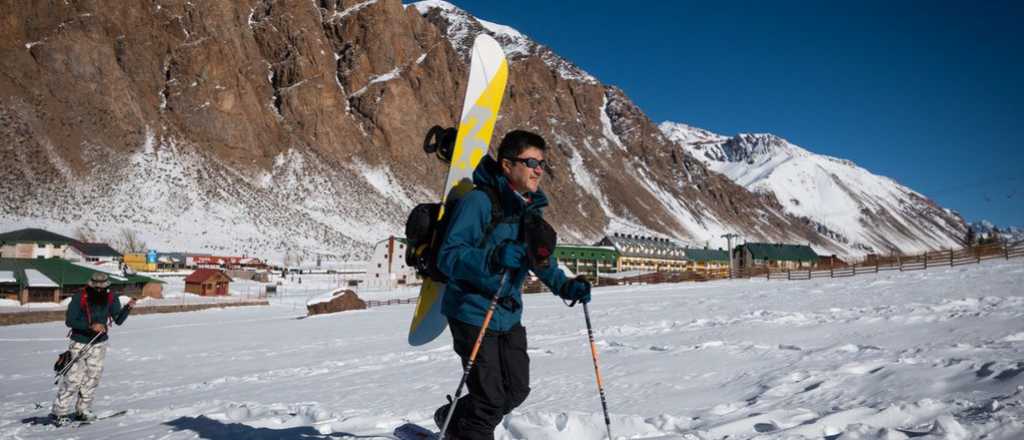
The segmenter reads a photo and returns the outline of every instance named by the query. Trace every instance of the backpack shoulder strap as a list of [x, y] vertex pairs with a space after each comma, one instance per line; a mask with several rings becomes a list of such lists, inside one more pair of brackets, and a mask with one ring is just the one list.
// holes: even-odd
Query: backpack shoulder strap
[[491, 219], [488, 225], [484, 227], [483, 235], [480, 244], [483, 245], [487, 240], [497, 225], [505, 219], [504, 213], [499, 196], [495, 188], [488, 186], [476, 186], [474, 190], [480, 190], [486, 194], [491, 204]]
[[90, 308], [88, 304], [86, 289], [84, 287], [80, 294], [80, 308], [86, 313], [87, 320], [90, 325], [92, 323], [91, 312]]
[[486, 194], [491, 204], [491, 226], [501, 222], [504, 217], [504, 211], [501, 205], [500, 199], [495, 188], [488, 186], [477, 186], [476, 189], [478, 189]]

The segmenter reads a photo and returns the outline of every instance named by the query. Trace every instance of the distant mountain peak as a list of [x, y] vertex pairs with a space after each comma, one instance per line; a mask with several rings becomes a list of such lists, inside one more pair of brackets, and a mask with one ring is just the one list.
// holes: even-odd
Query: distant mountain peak
[[598, 84], [597, 79], [572, 62], [561, 57], [545, 46], [534, 41], [513, 27], [481, 19], [450, 3], [442, 0], [424, 0], [408, 5], [415, 7], [421, 15], [426, 16], [433, 10], [439, 10], [440, 14], [447, 22], [446, 36], [458, 53], [467, 58], [472, 45], [473, 38], [480, 33], [487, 33], [496, 39], [504, 50], [509, 60], [513, 61], [536, 55], [563, 78], [590, 84]]
[[664, 122], [659, 126], [666, 136], [709, 167], [751, 191], [774, 196], [788, 213], [809, 219], [824, 233], [861, 250], [884, 251], [888, 249], [922, 250], [936, 247], [953, 246], [963, 227], [959, 215], [939, 207], [932, 201], [889, 178], [873, 174], [848, 160], [813, 153], [772, 133], [743, 133], [728, 137], [682, 123]]

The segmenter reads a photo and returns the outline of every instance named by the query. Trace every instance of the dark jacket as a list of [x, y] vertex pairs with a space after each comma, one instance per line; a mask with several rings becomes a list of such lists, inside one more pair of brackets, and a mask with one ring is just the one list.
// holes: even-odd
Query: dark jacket
[[[492, 255], [500, 244], [509, 240], [520, 241], [518, 222], [498, 223], [485, 238], [485, 233], [491, 223], [492, 209], [489, 196], [484, 191], [474, 190], [465, 195], [458, 203], [444, 241], [438, 253], [438, 267], [449, 279], [443, 298], [442, 313], [450, 318], [480, 327], [491, 299], [501, 283], [502, 271], [492, 265]], [[520, 217], [529, 210], [539, 214], [548, 203], [544, 192], [529, 193], [529, 203], [510, 188], [496, 161], [489, 156], [485, 156], [473, 173], [473, 182], [477, 187], [488, 186], [496, 190], [506, 218]], [[521, 286], [528, 273], [526, 269], [510, 275], [509, 284], [505, 288], [501, 304], [496, 310], [489, 327], [496, 331], [508, 331], [520, 322], [522, 314]], [[533, 270], [536, 276], [554, 292], [559, 292], [567, 279], [552, 255], [548, 268]]]
[[[82, 291], [72, 297], [66, 313], [66, 325], [70, 328], [72, 333], [70, 337], [74, 341], [88, 344], [96, 334], [89, 328], [92, 323], [101, 323], [109, 326], [111, 320], [118, 325], [123, 324], [131, 309], [122, 307], [117, 295], [112, 295], [110, 302], [104, 301], [98, 304], [90, 303], [87, 298], [85, 302], [87, 310], [82, 307], [85, 288]], [[109, 336], [105, 333], [96, 340], [97, 343], [106, 341]]]

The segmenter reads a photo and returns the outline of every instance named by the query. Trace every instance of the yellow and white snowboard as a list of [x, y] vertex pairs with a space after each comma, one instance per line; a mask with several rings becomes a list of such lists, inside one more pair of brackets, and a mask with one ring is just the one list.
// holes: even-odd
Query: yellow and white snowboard
[[[508, 78], [508, 64], [502, 48], [492, 37], [482, 34], [475, 38], [471, 56], [470, 75], [450, 166], [441, 200], [443, 208], [446, 199], [461, 197], [473, 189], [472, 176], [474, 170], [488, 150]], [[441, 312], [445, 284], [425, 278], [419, 294], [418, 304], [410, 326], [408, 341], [413, 346], [423, 345], [433, 340], [444, 331], [448, 322]], [[442, 208], [440, 216], [448, 215]]]

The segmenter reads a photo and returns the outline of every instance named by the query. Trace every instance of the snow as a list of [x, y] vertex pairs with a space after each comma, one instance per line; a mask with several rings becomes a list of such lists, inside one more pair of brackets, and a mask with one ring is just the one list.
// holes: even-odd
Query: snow
[[502, 42], [502, 47], [508, 57], [513, 58], [517, 56], [529, 56], [534, 43], [521, 33], [515, 29], [508, 26], [491, 22], [477, 18], [477, 22]]
[[339, 20], [344, 18], [349, 15], [357, 12], [373, 4], [377, 3], [377, 0], [369, 0], [362, 2], [358, 3], [340, 12], [336, 12], [331, 16], [330, 20]]
[[13, 271], [0, 271], [0, 283], [17, 283], [17, 279], [15, 277]]
[[372, 75], [366, 85], [350, 95], [350, 98], [358, 97], [365, 93], [370, 86], [374, 84], [388, 81], [399, 78], [402, 70], [402, 66], [397, 66], [391, 70], [392, 71], [377, 75]]
[[[840, 280], [784, 281], [747, 280], [595, 288], [590, 307], [614, 436], [620, 439], [902, 439], [925, 432], [924, 439], [1018, 439], [1024, 436], [1024, 380], [1023, 369], [1024, 266], [1019, 259], [917, 272], [889, 272]], [[94, 408], [101, 414], [124, 409], [128, 416], [75, 429], [66, 435], [84, 439], [301, 438], [356, 438], [381, 435], [407, 420], [432, 427], [432, 411], [455, 389], [461, 370], [447, 333], [424, 347], [408, 347], [405, 337], [414, 305], [388, 306], [301, 319], [305, 310], [277, 303], [269, 307], [245, 307], [176, 314], [131, 316], [124, 326], [113, 328], [106, 366]], [[496, 439], [567, 440], [601, 439], [605, 429], [581, 310], [569, 309], [548, 293], [525, 297], [524, 322], [529, 331], [532, 377], [530, 397], [497, 428]], [[0, 348], [5, 354], [0, 405], [0, 438], [53, 439], [53, 428], [23, 425], [21, 419], [45, 415], [54, 394], [51, 374], [44, 369], [66, 345], [63, 322], [0, 327]]]
[[[968, 226], [974, 230], [977, 238], [996, 238], [1001, 241], [1012, 243], [1019, 242], [1024, 240], [1024, 228], [1011, 226], [998, 227], [991, 222], [985, 219], [973, 222]], [[996, 230], [999, 230], [998, 237], [993, 237]]]
[[607, 111], [608, 101], [607, 95], [604, 95], [603, 102], [600, 111], [600, 119], [602, 126], [602, 133], [605, 138], [609, 140], [621, 150], [626, 152], [626, 148], [625, 146], [617, 134], [613, 130], [610, 118]]
[[[740, 134], [731, 138], [680, 123], [664, 122], [659, 127], [667, 137], [681, 145], [689, 154], [705, 163], [711, 170], [721, 173], [740, 185], [754, 192], [774, 194], [787, 213], [800, 217], [806, 217], [842, 236], [847, 242], [840, 240], [837, 244], [846, 256], [858, 258], [867, 253], [888, 253], [895, 247], [905, 253], [920, 253], [928, 250], [959, 247], [960, 243], [952, 237], [959, 237], [961, 232], [940, 226], [941, 222], [923, 222], [919, 217], [938, 212], [924, 196], [889, 178], [873, 174], [850, 161], [813, 153], [782, 138], [769, 134]], [[887, 223], [878, 224], [874, 219], [880, 219]], [[832, 254], [833, 250], [825, 250], [824, 254]]]
[[24, 273], [26, 277], [28, 287], [39, 288], [57, 288], [59, 285], [42, 273], [35, 269], [25, 269]]
[[591, 84], [599, 84], [595, 78], [571, 62], [559, 56], [545, 46], [534, 41], [519, 31], [509, 26], [492, 22], [476, 17], [452, 4], [441, 0], [425, 0], [410, 4], [422, 15], [427, 15], [431, 9], [440, 9], [449, 24], [446, 37], [458, 53], [468, 56], [472, 39], [482, 29], [493, 36], [501, 45], [510, 61], [533, 55], [538, 56], [564, 79]]

